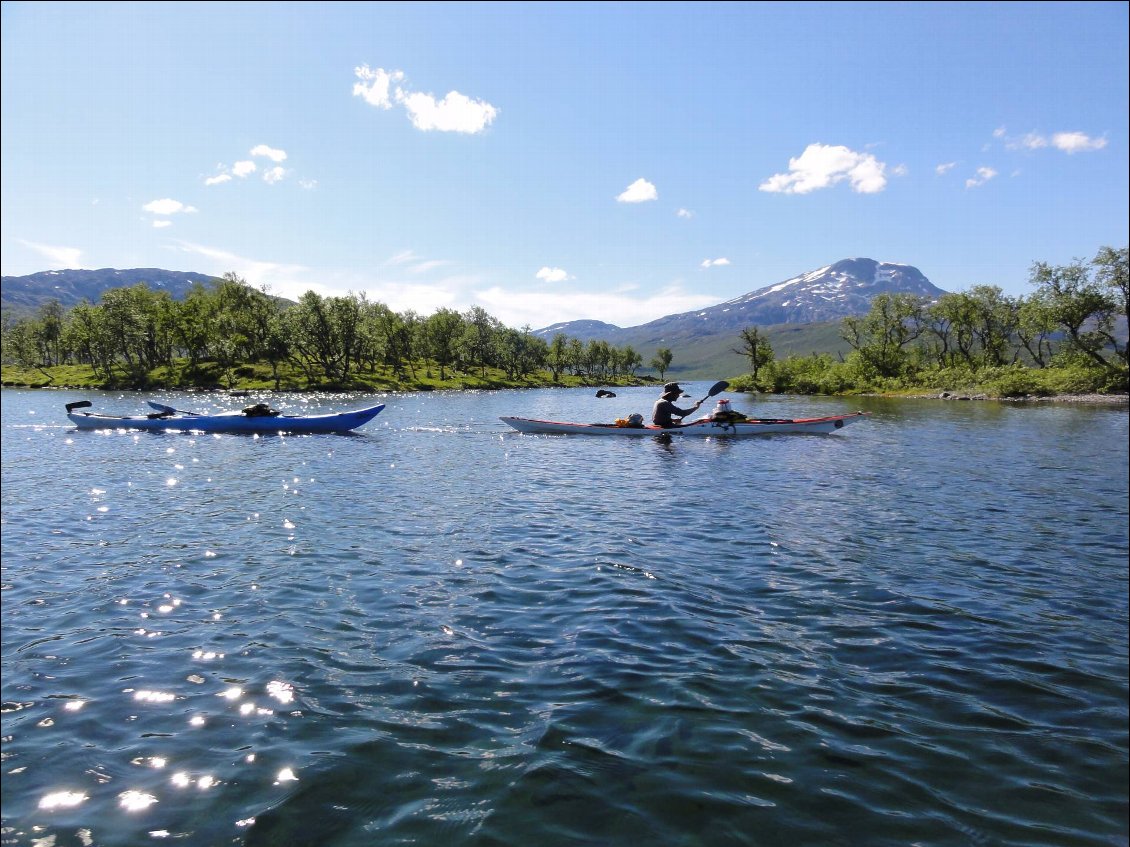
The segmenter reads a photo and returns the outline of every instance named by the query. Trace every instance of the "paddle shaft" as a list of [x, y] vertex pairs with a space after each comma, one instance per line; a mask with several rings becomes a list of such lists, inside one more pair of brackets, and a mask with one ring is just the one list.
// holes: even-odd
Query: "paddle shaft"
[[713, 385], [706, 396], [699, 403], [700, 405], [708, 399], [724, 391], [729, 387], [729, 383], [726, 381], [719, 381]]
[[[698, 407], [708, 399], [724, 391], [729, 387], [729, 383], [723, 380], [715, 383], [709, 390], [706, 396], [696, 404], [696, 408]], [[684, 419], [681, 417], [680, 421]]]
[[167, 405], [149, 401], [149, 405], [153, 408], [163, 413], [193, 416], [200, 416], [200, 413], [191, 411], [177, 409]]

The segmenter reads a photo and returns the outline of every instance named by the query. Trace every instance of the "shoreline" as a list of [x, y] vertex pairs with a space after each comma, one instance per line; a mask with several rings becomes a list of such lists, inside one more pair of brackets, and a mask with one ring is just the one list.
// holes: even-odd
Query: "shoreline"
[[928, 399], [948, 401], [993, 401], [1007, 403], [1057, 403], [1103, 405], [1130, 405], [1130, 394], [1063, 394], [1043, 396], [1031, 395], [1016, 397], [1005, 397], [993, 396], [981, 393], [955, 392], [942, 391], [937, 393], [904, 395], [874, 394], [860, 396], [886, 397], [893, 399]]
[[[269, 388], [172, 388], [166, 387], [105, 389], [86, 386], [36, 385], [5, 383], [1, 387], [5, 389], [42, 390], [153, 392], [175, 390], [189, 393], [220, 394], [235, 398], [261, 394], [288, 393], [315, 393], [321, 391], [335, 391], [389, 394], [429, 392], [521, 389], [540, 388], [593, 387], [599, 383], [583, 384], [575, 386], [555, 385], [487, 386], [389, 388], [378, 390], [316, 388], [312, 389], [283, 389], [277, 392]], [[904, 394], [874, 393], [831, 395], [798, 395], [794, 396], [865, 397], [889, 399], [959, 401], [990, 401], [1019, 404], [1059, 403], [1085, 405], [1122, 406], [1130, 405], [1130, 394], [1100, 394], [1096, 393], [1044, 395], [1029, 395], [1014, 397], [995, 396], [978, 392], [941, 391], [937, 392]], [[613, 386], [618, 388], [643, 387], [651, 384], [650, 380], [644, 379], [637, 383]], [[759, 393], [735, 391], [736, 394]]]

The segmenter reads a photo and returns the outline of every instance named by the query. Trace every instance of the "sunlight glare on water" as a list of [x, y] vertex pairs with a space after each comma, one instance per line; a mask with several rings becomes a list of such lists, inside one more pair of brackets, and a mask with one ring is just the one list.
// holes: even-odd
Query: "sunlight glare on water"
[[[519, 435], [497, 420], [502, 415], [596, 421], [650, 408], [652, 391], [625, 388], [613, 402], [578, 390], [442, 393], [381, 397], [387, 409], [357, 435], [300, 437], [74, 432], [61, 412], [78, 394], [3, 391], [3, 843], [12, 845], [279, 844], [684, 845], [912, 844], [1105, 845], [1127, 843], [1127, 408], [732, 396], [735, 409], [771, 417], [812, 416], [866, 408], [872, 416], [832, 435], [660, 440]], [[357, 408], [373, 397], [275, 395], [272, 403]], [[146, 398], [111, 394], [97, 401], [110, 412], [134, 413]]]

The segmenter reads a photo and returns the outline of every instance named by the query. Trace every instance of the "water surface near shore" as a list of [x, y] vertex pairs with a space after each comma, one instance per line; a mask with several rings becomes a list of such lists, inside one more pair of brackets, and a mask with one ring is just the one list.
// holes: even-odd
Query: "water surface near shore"
[[[717, 439], [621, 439], [518, 435], [497, 420], [501, 414], [596, 422], [650, 409], [653, 389], [618, 389], [616, 399], [577, 389], [387, 395], [385, 412], [355, 436], [263, 437], [75, 431], [63, 415], [64, 402], [93, 398], [97, 412], [139, 413], [146, 398], [192, 408], [212, 402], [199, 396], [3, 390], [3, 843], [13, 844], [363, 845], [393, 843], [492, 845], [1125, 844], [1127, 840], [1127, 410], [1120, 407], [730, 396], [736, 409], [769, 418], [868, 410], [870, 418], [831, 435]], [[275, 405], [328, 411], [370, 405], [374, 395], [275, 395]]]

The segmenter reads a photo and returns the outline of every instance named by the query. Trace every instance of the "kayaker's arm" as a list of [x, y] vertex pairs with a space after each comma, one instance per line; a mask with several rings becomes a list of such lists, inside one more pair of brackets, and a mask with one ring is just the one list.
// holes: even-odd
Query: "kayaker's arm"
[[688, 410], [675, 409], [676, 416], [680, 418], [680, 423], [682, 419], [698, 410], [702, 404], [703, 401], [698, 401]]

